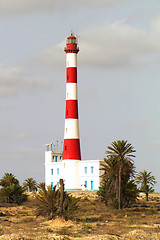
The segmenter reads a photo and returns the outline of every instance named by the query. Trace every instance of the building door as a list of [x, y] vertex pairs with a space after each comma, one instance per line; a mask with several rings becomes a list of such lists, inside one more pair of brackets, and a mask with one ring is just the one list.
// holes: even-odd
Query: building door
[[91, 181], [91, 190], [93, 190], [93, 181]]
[[85, 186], [84, 184], [86, 190], [87, 186], [87, 181], [85, 181]]

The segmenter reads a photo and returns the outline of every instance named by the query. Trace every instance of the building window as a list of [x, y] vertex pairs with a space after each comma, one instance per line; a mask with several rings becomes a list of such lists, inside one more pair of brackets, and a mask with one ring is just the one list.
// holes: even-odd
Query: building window
[[57, 162], [57, 156], [55, 156], [55, 162]]
[[93, 181], [91, 181], [91, 190], [93, 190]]
[[85, 170], [85, 174], [87, 174], [87, 167], [85, 167], [84, 170]]
[[60, 156], [60, 161], [62, 158], [62, 156]]
[[51, 188], [53, 189], [54, 184], [55, 183], [51, 182]]
[[67, 146], [65, 144], [65, 150], [67, 150]]
[[66, 115], [68, 116], [68, 109]]
[[94, 168], [95, 167], [91, 166], [91, 174], [93, 174]]
[[51, 169], [51, 175], [53, 175], [53, 169]]
[[57, 175], [59, 175], [59, 168], [57, 168]]
[[87, 188], [87, 181], [85, 181], [85, 188]]

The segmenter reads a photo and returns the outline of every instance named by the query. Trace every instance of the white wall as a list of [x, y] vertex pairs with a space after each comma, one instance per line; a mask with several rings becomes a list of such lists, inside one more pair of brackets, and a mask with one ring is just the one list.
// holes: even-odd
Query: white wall
[[[64, 165], [63, 162], [52, 162], [52, 159], [53, 155], [51, 151], [46, 151], [45, 154], [45, 182], [46, 186], [51, 185], [52, 182], [54, 186], [55, 185], [59, 182], [59, 179], [63, 178]], [[59, 173], [58, 175], [57, 169], [59, 169]], [[53, 169], [53, 173], [52, 175], [52, 170], [50, 169]]]
[[[100, 181], [100, 169], [99, 171], [100, 165], [100, 160], [85, 160], [80, 162], [80, 181], [82, 188], [82, 189], [89, 190], [97, 190], [99, 189]], [[88, 186], [84, 186], [86, 181], [87, 185]], [[87, 172], [85, 172], [85, 168], [87, 168]], [[93, 169], [93, 173], [91, 169], [91, 167]]]
[[[65, 189], [72, 190], [80, 189], [85, 190], [99, 190], [101, 170], [100, 172], [99, 168], [100, 170], [100, 162], [102, 162], [102, 160], [80, 160], [82, 161], [74, 160], [64, 160], [60, 162], [52, 162], [53, 152], [49, 151], [45, 151], [45, 181], [46, 185], [51, 185], [52, 182], [54, 186], [56, 184], [57, 184], [61, 178], [64, 179]], [[87, 182], [87, 186], [86, 187], [84, 186], [85, 182]], [[85, 166], [87, 169], [87, 173], [85, 173]], [[59, 169], [59, 174], [57, 173], [57, 169]], [[93, 171], [92, 173], [91, 169], [92, 167]], [[50, 169], [53, 169], [53, 173], [52, 175], [52, 170]]]
[[64, 163], [64, 184], [65, 184], [64, 186], [66, 190], [81, 190], [80, 182], [80, 178], [79, 165], [81, 161], [79, 160], [65, 160], [61, 161]]

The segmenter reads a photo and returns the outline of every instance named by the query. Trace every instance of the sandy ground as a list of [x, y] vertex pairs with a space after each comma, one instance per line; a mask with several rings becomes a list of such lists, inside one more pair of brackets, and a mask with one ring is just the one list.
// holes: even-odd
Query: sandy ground
[[130, 208], [124, 209], [120, 211], [107, 208], [98, 198], [96, 192], [86, 191], [79, 192], [69, 192], [76, 197], [81, 197], [79, 204], [79, 208], [76, 214], [76, 219], [73, 221], [66, 221], [63, 219], [58, 218], [49, 221], [42, 217], [35, 217], [35, 207], [33, 195], [29, 197], [29, 202], [27, 202], [21, 206], [0, 204], [0, 240], [10, 239], [15, 240], [49, 239], [65, 240], [72, 239], [96, 239], [100, 240], [105, 239], [111, 240], [114, 239], [129, 239], [134, 240], [145, 239], [149, 240], [154, 239], [160, 240], [160, 194], [155, 193], [150, 195], [148, 204], [145, 200], [145, 196], [141, 194], [139, 202]]

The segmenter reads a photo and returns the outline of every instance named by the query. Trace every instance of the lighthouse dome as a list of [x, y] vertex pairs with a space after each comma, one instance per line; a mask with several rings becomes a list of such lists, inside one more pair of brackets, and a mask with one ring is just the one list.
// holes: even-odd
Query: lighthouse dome
[[71, 38], [77, 39], [76, 38], [73, 34], [72, 32], [71, 34], [68, 38], [68, 39]]
[[67, 44], [72, 43], [77, 44], [77, 40], [75, 36], [74, 36], [72, 32], [71, 34], [67, 39]]

